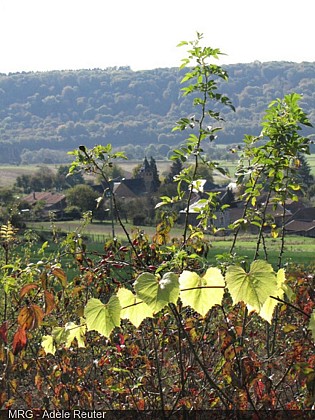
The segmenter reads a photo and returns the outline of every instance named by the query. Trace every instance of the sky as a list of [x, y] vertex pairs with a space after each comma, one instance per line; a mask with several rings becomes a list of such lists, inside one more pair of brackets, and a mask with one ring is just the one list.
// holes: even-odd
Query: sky
[[195, 39], [197, 31], [204, 34], [203, 45], [218, 48], [226, 54], [218, 63], [223, 64], [275, 61], [315, 61], [314, 34], [314, 16], [315, 4], [313, 0], [132, 0], [0, 0], [0, 73], [32, 71], [66, 70], [104, 68], [118, 66], [130, 66], [132, 71], [168, 67], [178, 67], [186, 55], [186, 49], [177, 47], [180, 41], [190, 41]]

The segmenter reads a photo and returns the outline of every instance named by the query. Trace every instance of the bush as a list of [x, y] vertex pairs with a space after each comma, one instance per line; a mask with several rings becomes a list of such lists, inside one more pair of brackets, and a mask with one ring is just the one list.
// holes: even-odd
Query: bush
[[[118, 220], [126, 235], [126, 241], [121, 243], [114, 237], [107, 241], [101, 253], [88, 249], [82, 234], [88, 218], [83, 221], [82, 228], [69, 234], [60, 242], [56, 254], [47, 254], [47, 242], [33, 255], [32, 240], [17, 254], [15, 229], [9, 223], [1, 227], [2, 290], [0, 340], [0, 359], [3, 369], [0, 392], [3, 408], [37, 408], [157, 410], [164, 419], [170, 413], [203, 409], [238, 410], [253, 410], [257, 414], [276, 409], [311, 409], [314, 405], [315, 359], [314, 355], [315, 305], [313, 268], [303, 271], [297, 267], [286, 271], [282, 261], [285, 244], [284, 226], [278, 228], [270, 217], [268, 208], [295, 198], [296, 185], [292, 184], [292, 157], [307, 147], [307, 140], [298, 134], [301, 125], [310, 125], [307, 117], [298, 106], [299, 95], [292, 94], [272, 103], [266, 113], [263, 125], [264, 142], [256, 142], [261, 137], [247, 136], [244, 142], [244, 151], [239, 163], [237, 183], [244, 186], [244, 215], [232, 225], [235, 239], [228, 255], [216, 255], [216, 261], [209, 261], [206, 256], [211, 245], [203, 233], [210, 226], [215, 234], [215, 213], [220, 204], [215, 193], [202, 201], [197, 219], [199, 223], [194, 227], [188, 224], [188, 211], [181, 239], [172, 238], [171, 233], [176, 219], [172, 210], [173, 204], [185, 199], [188, 210], [198, 184], [196, 176], [200, 161], [212, 168], [213, 162], [205, 162], [201, 152], [202, 141], [213, 141], [218, 128], [209, 126], [208, 117], [220, 122], [220, 113], [208, 109], [208, 100], [216, 99], [219, 105], [232, 107], [228, 98], [217, 91], [217, 78], [227, 79], [226, 73], [218, 66], [208, 65], [208, 60], [219, 55], [219, 50], [199, 47], [202, 36], [198, 33], [197, 40], [189, 43], [189, 58], [184, 62], [190, 68], [182, 81], [191, 83], [182, 90], [195, 96], [193, 102], [200, 117], [179, 119], [176, 128], [182, 130], [194, 130], [180, 148], [174, 151], [174, 159], [194, 159], [195, 171], [182, 170], [177, 177], [177, 197], [164, 196], [156, 207], [160, 209], [161, 218], [153, 238], [149, 238], [143, 230], [127, 231], [120, 217], [115, 195], [110, 191]], [[74, 154], [76, 158], [71, 169], [96, 169], [110, 189], [110, 184], [103, 169], [122, 154], [112, 152], [111, 145], [88, 148], [81, 146]], [[257, 246], [253, 260], [235, 252], [239, 231], [247, 224], [257, 227]], [[270, 234], [281, 243], [277, 267], [269, 263], [265, 237]], [[261, 206], [256, 198], [266, 192], [265, 205]], [[194, 58], [198, 62], [191, 68]]]

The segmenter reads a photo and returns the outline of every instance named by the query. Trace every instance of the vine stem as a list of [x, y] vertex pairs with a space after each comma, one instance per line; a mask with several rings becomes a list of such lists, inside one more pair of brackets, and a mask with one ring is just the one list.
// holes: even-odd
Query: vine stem
[[[240, 377], [240, 382], [243, 387], [244, 388], [249, 402], [257, 416], [258, 420], [260, 417], [254, 403], [252, 399], [249, 391], [248, 388], [244, 382], [243, 376], [242, 374], [241, 357], [242, 351], [238, 354], [236, 350], [235, 343], [233, 340], [232, 344], [235, 356], [238, 369]], [[225, 323], [227, 328], [229, 328], [229, 325], [227, 320], [227, 316], [226, 314], [223, 306], [219, 306], [223, 314]], [[244, 329], [244, 319], [243, 321], [242, 332]]]
[[[278, 268], [279, 270], [282, 264], [282, 258], [284, 253], [285, 241], [285, 226], [286, 206], [286, 200], [283, 200], [283, 205], [281, 233], [281, 247], [279, 252], [278, 261]], [[289, 177], [288, 168], [287, 170], [286, 177], [286, 181], [285, 190], [286, 192], [288, 185], [289, 181]]]
[[[198, 156], [198, 152], [202, 138], [202, 125], [205, 118], [206, 108], [207, 94], [207, 90], [205, 89], [203, 97], [202, 105], [201, 116], [199, 123], [199, 132], [198, 141], [195, 147], [196, 151], [194, 157], [195, 161], [195, 165], [192, 177], [193, 182], [196, 178], [198, 167], [199, 161]], [[185, 248], [187, 240], [187, 236], [189, 221], [189, 210], [192, 199], [193, 192], [194, 188], [193, 183], [192, 183], [189, 190], [189, 195], [187, 201], [187, 207], [186, 209], [185, 220], [183, 238], [183, 244]], [[208, 77], [205, 73], [205, 80], [204, 84], [207, 85], [208, 83]], [[204, 62], [202, 65], [204, 66]]]
[[210, 386], [215, 389], [221, 401], [227, 410], [229, 408], [228, 404], [233, 405], [233, 402], [227, 395], [214, 381], [209, 374], [205, 366], [199, 356], [194, 345], [191, 340], [189, 335], [185, 329], [182, 320], [181, 316], [178, 311], [176, 305], [170, 303], [169, 306], [173, 314], [177, 321], [178, 325], [187, 341], [190, 349], [194, 356], [196, 361], [202, 370]]
[[[230, 254], [232, 254], [236, 245], [238, 235], [240, 231], [241, 227], [241, 225], [239, 225], [236, 230], [234, 234], [233, 241], [230, 250]], [[252, 187], [252, 191], [254, 191], [258, 182], [260, 175], [264, 172], [265, 168], [266, 165], [263, 165], [259, 171], [255, 179]], [[243, 212], [242, 219], [245, 219], [249, 207], [250, 201], [250, 196], [249, 196], [246, 201]]]
[[157, 375], [159, 391], [161, 402], [161, 409], [163, 416], [164, 419], [165, 417], [165, 406], [163, 390], [161, 374], [161, 370], [158, 353], [158, 346], [156, 340], [154, 323], [152, 318], [150, 318], [150, 320], [152, 331], [152, 336], [154, 349], [154, 353], [157, 367]]
[[301, 309], [294, 305], [289, 302], [283, 300], [277, 297], [271, 296], [269, 296], [273, 299], [277, 300], [279, 302], [289, 306], [290, 307], [299, 312], [305, 316], [309, 318], [311, 318], [311, 315], [307, 313]]
[[[267, 208], [269, 204], [271, 196], [272, 191], [271, 187], [270, 190], [268, 192], [266, 202], [264, 203], [263, 216], [261, 221], [261, 225], [259, 230], [256, 248], [254, 258], [255, 261], [257, 259], [259, 255], [259, 251], [261, 243], [262, 241], [264, 245], [263, 236], [263, 230], [266, 219], [266, 216]], [[266, 248], [264, 248], [265, 252], [265, 257], [267, 261], [267, 255]]]
[[93, 157], [89, 155], [85, 149], [83, 150], [82, 150], [88, 160], [91, 160], [97, 171], [93, 171], [96, 173], [99, 172], [105, 182], [106, 185], [111, 195], [111, 204], [113, 204], [117, 217], [119, 224], [123, 230], [129, 244], [134, 252], [136, 258], [142, 267], [146, 267], [143, 261], [139, 257], [136, 249], [130, 237], [129, 233], [124, 224], [120, 216], [116, 199], [115, 193], [114, 193], [111, 185], [102, 168]]

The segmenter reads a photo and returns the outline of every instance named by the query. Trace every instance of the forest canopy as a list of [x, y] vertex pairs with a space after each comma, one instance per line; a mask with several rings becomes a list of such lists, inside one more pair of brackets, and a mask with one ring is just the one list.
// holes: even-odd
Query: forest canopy
[[[190, 115], [190, 100], [180, 97], [180, 81], [183, 74], [176, 68], [162, 68], [153, 70], [133, 71], [128, 67], [115, 68], [69, 71], [31, 72], [0, 74], [0, 163], [28, 163], [31, 155], [33, 160], [49, 163], [61, 162], [64, 152], [77, 147], [82, 144], [92, 147], [96, 144], [111, 143], [115, 147], [125, 150], [127, 157], [134, 159], [142, 158], [143, 147], [154, 145], [152, 154], [166, 156], [169, 149], [180, 143], [184, 138], [184, 132], [171, 132], [179, 115]], [[241, 143], [245, 134], [258, 134], [261, 118], [270, 101], [287, 93], [294, 92], [303, 94], [301, 105], [309, 115], [310, 121], [315, 121], [315, 63], [270, 62], [262, 63], [258, 61], [248, 64], [237, 64], [224, 66], [229, 76], [229, 83], [218, 82], [218, 86], [231, 100], [236, 110], [227, 109], [221, 110], [224, 120], [218, 144]]]

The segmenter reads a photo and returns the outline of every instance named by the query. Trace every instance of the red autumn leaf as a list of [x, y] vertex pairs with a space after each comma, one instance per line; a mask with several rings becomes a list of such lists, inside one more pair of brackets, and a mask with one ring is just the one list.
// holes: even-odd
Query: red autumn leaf
[[144, 399], [140, 399], [139, 401], [138, 399], [137, 405], [137, 409], [140, 410], [144, 410], [145, 408], [145, 403]]
[[26, 331], [24, 327], [19, 326], [13, 338], [12, 346], [13, 350], [13, 354], [16, 355], [22, 350], [26, 347], [27, 341]]
[[34, 283], [30, 284], [28, 284], [22, 287], [22, 289], [20, 291], [20, 298], [24, 297], [27, 293], [29, 293], [30, 290], [33, 290], [38, 288], [38, 285]]
[[47, 272], [45, 271], [41, 273], [40, 278], [42, 286], [42, 287], [45, 291], [47, 288]]
[[66, 274], [61, 268], [55, 267], [52, 269], [52, 273], [55, 277], [59, 278], [58, 279], [61, 283], [63, 287], [66, 287], [67, 285], [67, 278]]
[[264, 383], [260, 380], [258, 380], [254, 385], [254, 390], [256, 397], [260, 400], [262, 399], [265, 392], [265, 387]]
[[7, 336], [8, 324], [6, 320], [0, 327], [0, 338], [2, 339], [5, 344], [7, 344]]
[[46, 290], [44, 291], [45, 309], [45, 315], [49, 314], [55, 307], [56, 306], [55, 303], [54, 297], [52, 293]]
[[129, 250], [129, 248], [125, 246], [121, 246], [119, 249], [120, 252], [128, 252]]
[[37, 328], [41, 323], [44, 316], [44, 312], [42, 310], [38, 305], [33, 304], [28, 306], [24, 306], [20, 311], [18, 317], [18, 321], [19, 325], [27, 330], [29, 330]]
[[119, 339], [120, 345], [124, 345], [125, 343], [125, 339], [123, 335], [124, 334], [119, 333], [118, 336], [119, 334]]

